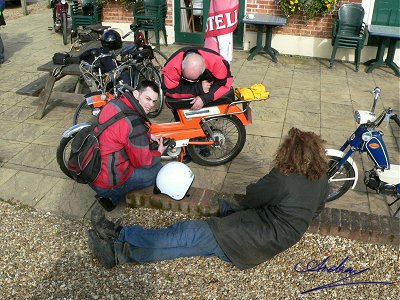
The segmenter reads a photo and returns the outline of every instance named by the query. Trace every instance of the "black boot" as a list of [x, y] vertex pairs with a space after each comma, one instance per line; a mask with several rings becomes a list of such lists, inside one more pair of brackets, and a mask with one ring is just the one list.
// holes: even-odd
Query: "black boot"
[[114, 267], [116, 264], [114, 249], [114, 244], [112, 240], [106, 240], [102, 239], [98, 236], [94, 230], [88, 230], [88, 244], [89, 248], [94, 256], [98, 259], [102, 266], [108, 269]]
[[97, 195], [95, 196], [99, 203], [105, 210], [109, 212], [115, 209], [116, 205], [112, 202], [111, 198], [109, 198], [101, 197]]
[[118, 221], [117, 224], [110, 221], [106, 219], [104, 211], [101, 207], [96, 205], [92, 210], [91, 213], [91, 223], [94, 230], [96, 231], [100, 238], [105, 239], [114, 239], [114, 240], [118, 238], [119, 232], [122, 228], [119, 223]]

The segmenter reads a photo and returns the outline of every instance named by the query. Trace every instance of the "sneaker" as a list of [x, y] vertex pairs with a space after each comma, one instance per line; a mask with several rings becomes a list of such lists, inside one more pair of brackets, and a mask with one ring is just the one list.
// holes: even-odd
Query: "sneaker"
[[98, 236], [94, 230], [88, 230], [88, 244], [89, 248], [94, 256], [98, 259], [102, 266], [108, 269], [114, 267], [116, 264], [114, 249], [114, 245], [112, 240], [106, 240], [102, 239]]
[[118, 238], [119, 232], [122, 228], [119, 223], [121, 222], [114, 223], [106, 219], [104, 211], [102, 207], [96, 205], [92, 210], [91, 213], [91, 223], [93, 228], [99, 236], [103, 239], [110, 239], [114, 240]]

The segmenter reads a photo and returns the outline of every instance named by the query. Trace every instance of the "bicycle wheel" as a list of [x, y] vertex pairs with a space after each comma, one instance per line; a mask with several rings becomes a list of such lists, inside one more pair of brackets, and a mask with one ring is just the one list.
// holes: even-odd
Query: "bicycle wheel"
[[78, 106], [75, 111], [73, 118], [73, 125], [79, 124], [80, 123], [94, 121], [96, 117], [93, 114], [92, 108], [87, 105], [86, 99], [84, 99]]
[[336, 173], [331, 175], [330, 173], [333, 173], [334, 168], [335, 168], [342, 158], [335, 156], [329, 156], [329, 167], [328, 171], [329, 183], [329, 191], [328, 196], [326, 202], [329, 202], [337, 199], [346, 193], [353, 184], [355, 179], [355, 173], [354, 169], [351, 164], [347, 160], [340, 168]]
[[62, 26], [63, 42], [65, 46], [68, 42], [67, 37], [67, 15], [66, 13], [62, 13]]
[[149, 112], [148, 117], [150, 118], [154, 118], [158, 116], [161, 112], [163, 107], [164, 101], [164, 95], [163, 91], [161, 87], [161, 78], [159, 73], [154, 66], [150, 63], [148, 63], [138, 70], [138, 73], [136, 77], [135, 75], [135, 82], [134, 86], [136, 87], [138, 83], [144, 80], [148, 80], [153, 81], [159, 86], [159, 95], [158, 100], [154, 106], [151, 112]]
[[[193, 161], [198, 164], [208, 166], [215, 166], [224, 164], [235, 158], [242, 150], [246, 140], [246, 134], [245, 127], [237, 117], [233, 116], [223, 116], [219, 117], [216, 117], [207, 121], [209, 126], [212, 130], [215, 143], [214, 145], [199, 145], [189, 144], [187, 149]], [[197, 141], [205, 141], [210, 139], [202, 138], [204, 139], [197, 139]]]
[[153, 53], [155, 57], [155, 58], [151, 60], [151, 62], [160, 75], [161, 77], [161, 72], [162, 68], [165, 64], [168, 59], [168, 57], [162, 52], [156, 48], [154, 50], [153, 48]]

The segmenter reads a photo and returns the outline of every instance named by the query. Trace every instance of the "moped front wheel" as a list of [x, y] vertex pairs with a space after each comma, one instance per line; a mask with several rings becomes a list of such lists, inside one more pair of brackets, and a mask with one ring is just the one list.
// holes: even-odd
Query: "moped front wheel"
[[73, 125], [74, 125], [85, 122], [90, 122], [95, 120], [96, 116], [93, 115], [93, 112], [90, 106], [88, 105], [87, 104], [86, 99], [85, 99], [81, 101], [81, 102], [77, 107], [74, 114], [73, 119]]
[[335, 156], [329, 156], [329, 167], [328, 171], [329, 185], [329, 191], [328, 196], [326, 202], [330, 202], [339, 198], [346, 193], [353, 184], [355, 179], [355, 173], [354, 169], [347, 160], [333, 175], [333, 171], [338, 164], [342, 158]]
[[63, 41], [64, 45], [67, 45], [68, 41], [67, 36], [67, 15], [66, 13], [62, 13], [62, 27]]
[[73, 179], [67, 167], [70, 151], [71, 153], [71, 146], [74, 136], [75, 138], [76, 133], [68, 137], [63, 137], [61, 140], [57, 149], [56, 156], [57, 162], [62, 172], [68, 177]]
[[216, 142], [212, 145], [203, 145], [189, 144], [187, 147], [188, 152], [192, 159], [192, 161], [200, 165], [209, 166], [215, 166], [224, 164], [232, 160], [240, 153], [244, 146], [246, 139], [246, 131], [244, 126], [238, 118], [234, 116], [222, 116], [220, 117], [216, 117], [207, 121], [209, 127], [212, 131], [212, 137], [191, 140], [190, 142], [203, 141], [209, 141], [213, 139]]

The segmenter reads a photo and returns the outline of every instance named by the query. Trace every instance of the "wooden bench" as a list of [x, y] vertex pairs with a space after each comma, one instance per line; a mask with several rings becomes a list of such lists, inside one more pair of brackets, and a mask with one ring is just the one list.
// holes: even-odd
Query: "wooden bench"
[[[62, 76], [56, 78], [51, 75], [55, 67], [59, 67], [58, 65], [54, 65], [52, 61], [49, 62], [39, 67], [38, 66], [37, 70], [47, 72], [46, 76], [47, 78], [46, 82], [39, 95], [39, 105], [36, 112], [34, 117], [37, 119], [41, 119], [43, 117], [45, 109], [49, 101], [50, 97], [62, 100], [68, 100], [83, 99], [84, 94], [80, 94], [82, 89], [82, 83], [80, 79], [81, 73], [79, 69], [79, 65], [73, 64], [66, 66], [62, 69]], [[54, 85], [56, 81], [67, 75], [77, 77], [77, 84], [74, 93], [66, 92], [53, 91]]]
[[16, 94], [22, 95], [33, 96], [39, 96], [40, 93], [44, 88], [50, 74], [47, 74], [40, 77], [34, 81], [16, 91]]

